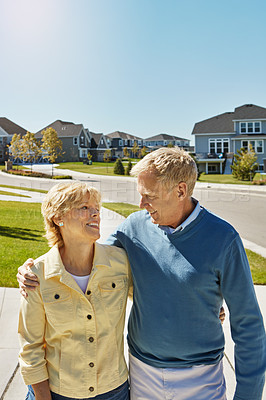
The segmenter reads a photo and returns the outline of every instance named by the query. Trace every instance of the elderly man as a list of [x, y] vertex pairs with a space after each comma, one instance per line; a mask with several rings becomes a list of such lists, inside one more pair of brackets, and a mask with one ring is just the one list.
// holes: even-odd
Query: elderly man
[[133, 304], [128, 324], [128, 340], [130, 355], [131, 400], [226, 400], [226, 393], [222, 363], [224, 347], [224, 335], [218, 316], [224, 298], [229, 308], [232, 337], [235, 343], [235, 357], [237, 385], [234, 400], [260, 400], [262, 396], [266, 363], [266, 343], [263, 322], [255, 294], [249, 266], [243, 246], [238, 234], [231, 225], [203, 208], [192, 196], [197, 176], [197, 169], [194, 161], [185, 150], [162, 148], [145, 156], [132, 170], [132, 175], [137, 176], [138, 182], [138, 190], [141, 196], [140, 207], [146, 209], [129, 216], [117, 229], [107, 242], [123, 248], [127, 251], [132, 271], [134, 290]]

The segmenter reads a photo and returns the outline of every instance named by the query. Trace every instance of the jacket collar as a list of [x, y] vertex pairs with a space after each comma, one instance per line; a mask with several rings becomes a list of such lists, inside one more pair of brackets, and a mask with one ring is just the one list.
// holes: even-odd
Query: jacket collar
[[[45, 260], [45, 270], [44, 274], [46, 279], [48, 279], [57, 276], [62, 276], [68, 274], [63, 264], [58, 247], [58, 245], [54, 245], [46, 255]], [[97, 269], [99, 267], [111, 267], [109, 258], [105, 250], [105, 246], [96, 242], [95, 245], [95, 250], [93, 264], [93, 269]]]

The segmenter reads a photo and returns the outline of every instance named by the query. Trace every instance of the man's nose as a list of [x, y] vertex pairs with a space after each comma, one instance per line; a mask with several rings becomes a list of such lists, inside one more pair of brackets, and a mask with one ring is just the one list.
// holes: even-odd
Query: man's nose
[[145, 206], [147, 203], [143, 197], [142, 196], [139, 203], [139, 207], [141, 208], [145, 208]]

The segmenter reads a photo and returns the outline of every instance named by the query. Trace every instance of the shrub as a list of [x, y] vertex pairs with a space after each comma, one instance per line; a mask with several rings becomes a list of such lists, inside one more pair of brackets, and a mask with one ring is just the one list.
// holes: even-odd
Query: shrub
[[125, 173], [124, 167], [121, 160], [119, 159], [117, 159], [114, 165], [114, 170], [113, 170], [115, 174], [122, 175], [126, 174]]
[[126, 168], [126, 175], [130, 175], [130, 172], [132, 168], [132, 164], [130, 159], [129, 161]]

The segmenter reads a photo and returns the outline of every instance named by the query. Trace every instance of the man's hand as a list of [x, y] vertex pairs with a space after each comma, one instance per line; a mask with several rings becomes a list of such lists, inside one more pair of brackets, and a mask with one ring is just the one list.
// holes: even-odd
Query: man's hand
[[36, 275], [32, 273], [30, 268], [32, 267], [34, 263], [34, 259], [28, 259], [23, 265], [18, 268], [17, 280], [18, 280], [21, 295], [26, 298], [27, 294], [26, 290], [34, 290], [39, 284], [38, 279]]
[[222, 324], [223, 324], [223, 323], [225, 319], [225, 312], [224, 307], [221, 307], [220, 311], [219, 318]]

